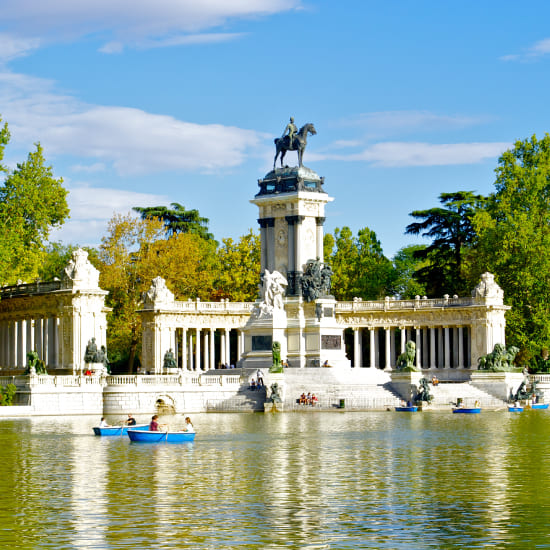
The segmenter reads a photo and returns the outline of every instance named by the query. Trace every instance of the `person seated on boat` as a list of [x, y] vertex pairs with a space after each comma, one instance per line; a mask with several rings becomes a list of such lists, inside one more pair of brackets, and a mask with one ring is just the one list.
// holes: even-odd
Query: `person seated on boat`
[[185, 420], [184, 428], [181, 430], [184, 432], [191, 433], [195, 433], [194, 427], [189, 417], [186, 417]]
[[161, 427], [159, 423], [157, 422], [158, 418], [158, 414], [157, 416], [156, 414], [152, 416], [152, 419], [149, 426], [149, 431], [161, 431], [160, 428]]
[[128, 418], [125, 422], [126, 425], [131, 426], [132, 426], [136, 425], [136, 421], [132, 414], [128, 414]]
[[437, 386], [439, 383], [439, 381], [435, 375], [432, 378], [432, 384], [433, 386]]
[[406, 407], [412, 407], [412, 401], [410, 400], [409, 399], [406, 403]]
[[99, 426], [101, 428], [106, 428], [111, 427], [106, 421], [104, 417], [102, 417]]

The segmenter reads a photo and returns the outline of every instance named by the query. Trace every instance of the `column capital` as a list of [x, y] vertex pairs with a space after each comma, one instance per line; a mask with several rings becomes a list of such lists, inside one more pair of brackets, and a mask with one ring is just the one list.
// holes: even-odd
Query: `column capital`
[[316, 225], [319, 226], [323, 226], [326, 219], [326, 217], [316, 217]]
[[294, 215], [292, 216], [285, 216], [285, 219], [289, 225], [301, 224], [305, 219], [305, 215]]
[[266, 218], [260, 218], [257, 220], [261, 228], [274, 227], [274, 223], [275, 219], [276, 218], [270, 217]]

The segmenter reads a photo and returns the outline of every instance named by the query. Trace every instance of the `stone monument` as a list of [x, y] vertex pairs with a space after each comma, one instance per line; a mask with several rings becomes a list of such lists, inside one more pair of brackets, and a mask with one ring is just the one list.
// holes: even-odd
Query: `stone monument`
[[290, 367], [319, 367], [327, 361], [332, 367], [349, 367], [350, 363], [345, 355], [343, 329], [337, 324], [335, 313], [336, 300], [330, 293], [332, 270], [323, 262], [323, 226], [325, 219], [325, 205], [333, 200], [323, 189], [324, 179], [302, 163], [307, 135], [316, 133], [313, 124], [307, 124], [295, 133], [288, 128], [289, 134], [275, 140], [277, 156], [289, 150], [298, 150], [298, 166], [275, 168], [258, 181], [259, 191], [251, 201], [258, 207], [261, 243], [261, 270], [260, 295], [250, 319], [244, 328], [245, 342], [241, 363], [242, 367], [267, 368], [272, 366], [272, 345], [279, 341], [281, 357], [285, 359]]

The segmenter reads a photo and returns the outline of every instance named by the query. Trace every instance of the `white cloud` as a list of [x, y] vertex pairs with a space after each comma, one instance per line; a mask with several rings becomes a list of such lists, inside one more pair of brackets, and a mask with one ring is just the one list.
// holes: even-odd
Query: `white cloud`
[[82, 186], [74, 186], [69, 188], [68, 202], [71, 214], [71, 218], [60, 228], [54, 231], [50, 237], [52, 241], [60, 240], [66, 243], [94, 246], [99, 244], [102, 236], [106, 235], [108, 222], [116, 212], [124, 214], [132, 211], [133, 206], [144, 206], [169, 205], [170, 200], [166, 195], [142, 193], [116, 189]]
[[500, 156], [503, 152], [511, 147], [511, 143], [467, 143], [445, 144], [415, 143], [403, 142], [383, 142], [371, 146], [356, 154], [342, 155], [308, 155], [319, 160], [362, 161], [371, 163], [377, 166], [392, 167], [435, 166], [473, 164], [492, 158]]
[[365, 130], [369, 136], [386, 136], [397, 133], [424, 131], [459, 129], [487, 122], [488, 117], [483, 116], [441, 115], [427, 111], [417, 110], [409, 111], [385, 111], [360, 114], [352, 118], [346, 119], [340, 123], [345, 126], [359, 127]]
[[537, 42], [528, 48], [524, 52], [517, 54], [512, 54], [501, 56], [499, 60], [506, 61], [522, 61], [520, 62], [534, 61], [543, 56], [550, 54], [550, 38], [546, 38]]
[[161, 41], [184, 34], [192, 34], [223, 25], [231, 20], [267, 16], [300, 7], [300, 0], [176, 0], [95, 0], [91, 2], [83, 0], [2, 0], [2, 24], [8, 26], [21, 37], [41, 37], [50, 41], [68, 40], [93, 33], [98, 36], [105, 35], [114, 37], [102, 48], [112, 52], [115, 43], [117, 48], [125, 44], [154, 45], [154, 41], [164, 37]]
[[0, 101], [3, 118], [9, 122], [13, 142], [30, 144], [38, 137], [49, 155], [71, 155], [91, 159], [93, 164], [112, 165], [119, 174], [143, 174], [174, 170], [211, 173], [241, 164], [249, 154], [257, 154], [257, 150], [261, 145], [262, 136], [255, 131], [217, 124], [203, 125], [179, 120], [171, 116], [152, 114], [139, 109], [114, 106], [97, 106], [80, 103], [72, 97], [55, 93], [52, 83], [41, 79], [6, 72], [0, 74]]
[[0, 33], [0, 62], [6, 62], [11, 60], [28, 54], [39, 47], [42, 42], [36, 38], [21, 38], [5, 33]]

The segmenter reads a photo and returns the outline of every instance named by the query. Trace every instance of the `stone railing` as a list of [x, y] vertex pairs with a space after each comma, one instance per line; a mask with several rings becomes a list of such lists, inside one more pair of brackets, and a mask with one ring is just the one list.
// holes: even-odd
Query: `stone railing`
[[212, 302], [203, 302], [199, 300], [193, 301], [176, 301], [170, 305], [170, 309], [177, 311], [186, 312], [211, 313], [217, 313], [250, 314], [254, 306], [254, 302], [232, 302], [228, 301]]
[[12, 298], [17, 296], [28, 295], [41, 294], [63, 289], [63, 282], [59, 280], [60, 281], [54, 281], [42, 282], [38, 281], [34, 283], [27, 283], [2, 287], [0, 289], [0, 299]]
[[535, 381], [538, 383], [550, 383], [550, 374], [534, 374], [529, 376], [531, 382]]
[[471, 297], [460, 298], [456, 297], [446, 297], [442, 298], [434, 299], [423, 298], [404, 300], [400, 300], [389, 298], [377, 301], [364, 301], [360, 299], [356, 299], [346, 302], [336, 302], [336, 313], [356, 312], [402, 310], [405, 309], [427, 309], [447, 307], [454, 307], [471, 306], [476, 304], [475, 298]]

